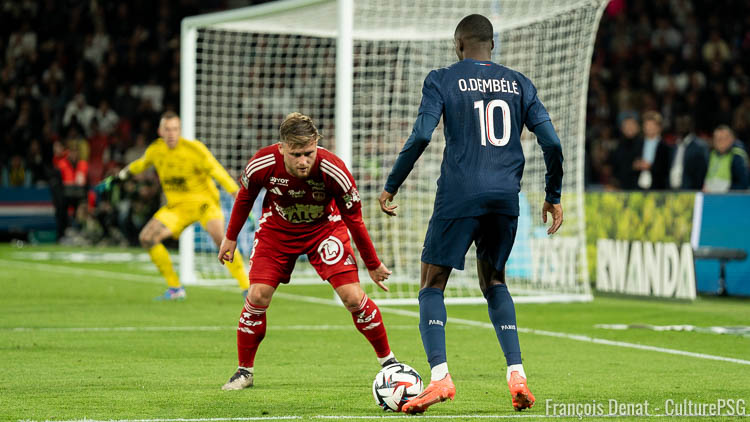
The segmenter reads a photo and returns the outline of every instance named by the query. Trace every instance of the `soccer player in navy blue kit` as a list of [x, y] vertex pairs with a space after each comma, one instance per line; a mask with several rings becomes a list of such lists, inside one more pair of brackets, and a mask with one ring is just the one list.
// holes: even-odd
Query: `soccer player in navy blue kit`
[[547, 233], [551, 235], [560, 228], [563, 214], [560, 203], [563, 157], [559, 139], [532, 82], [521, 73], [490, 61], [494, 45], [492, 24], [486, 17], [474, 14], [464, 18], [457, 26], [454, 40], [458, 62], [448, 67], [431, 71], [425, 79], [422, 100], [415, 125], [390, 174], [379, 200], [383, 212], [393, 216], [397, 205], [389, 203], [430, 141], [432, 133], [443, 116], [446, 142], [433, 212], [427, 231], [421, 258], [421, 288], [419, 294], [421, 337], [431, 369], [431, 382], [424, 392], [404, 405], [405, 413], [421, 413], [433, 404], [455, 397], [455, 387], [449, 374], [446, 356], [445, 331], [447, 316], [444, 300], [444, 290], [452, 268], [463, 270], [465, 256], [472, 242], [476, 243], [480, 287], [488, 303], [489, 315], [508, 364], [506, 376], [515, 410], [530, 408], [535, 400], [528, 387], [521, 359], [514, 305], [505, 283], [505, 265], [514, 242], [519, 212], [518, 194], [525, 161], [520, 140], [523, 125], [535, 133], [542, 149], [546, 166], [546, 195], [541, 218], [546, 224], [548, 212], [553, 218]]

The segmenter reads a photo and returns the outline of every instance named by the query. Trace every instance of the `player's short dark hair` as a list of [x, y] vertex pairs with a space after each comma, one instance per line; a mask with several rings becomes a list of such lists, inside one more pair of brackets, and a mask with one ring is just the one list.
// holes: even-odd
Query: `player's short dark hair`
[[455, 33], [457, 37], [459, 36], [465, 40], [469, 40], [481, 42], [491, 41], [494, 36], [494, 32], [492, 24], [489, 19], [482, 15], [478, 14], [473, 14], [465, 17], [460, 21], [456, 28]]
[[318, 141], [321, 137], [311, 118], [299, 112], [294, 112], [287, 115], [281, 124], [279, 130], [281, 141], [293, 147], [302, 147], [307, 145], [311, 142]]

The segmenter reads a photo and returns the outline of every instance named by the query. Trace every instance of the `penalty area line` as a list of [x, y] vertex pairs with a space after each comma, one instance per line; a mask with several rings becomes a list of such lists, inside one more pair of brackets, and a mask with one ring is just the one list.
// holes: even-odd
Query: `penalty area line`
[[[710, 360], [720, 361], [746, 365], [750, 365], [750, 360], [746, 360], [721, 356], [707, 354], [640, 344], [591, 337], [584, 335], [555, 332], [551, 331], [527, 328], [518, 328], [518, 332], [540, 335], [590, 343], [634, 349], [689, 357]], [[276, 293], [275, 296], [283, 297], [287, 299], [313, 303], [341, 306], [337, 301], [285, 293]], [[486, 322], [450, 317], [449, 322], [470, 326], [494, 329], [492, 324]], [[383, 306], [380, 311], [411, 317], [419, 318], [419, 312], [411, 311]]]
[[[603, 339], [581, 335], [526, 328], [518, 328], [519, 332], [566, 339], [596, 344], [635, 349], [702, 359], [727, 362], [750, 366], [750, 360], [747, 360], [667, 348]], [[156, 282], [163, 283], [162, 277], [113, 272], [115, 271], [74, 268], [53, 264], [40, 264], [36, 263], [35, 269], [78, 275], [94, 275], [106, 278], [113, 278], [122, 280], [152, 283]], [[342, 307], [341, 303], [335, 300], [280, 292], [275, 292], [274, 297], [297, 301]], [[450, 318], [451, 323], [494, 329], [492, 325], [485, 322], [456, 318]], [[419, 318], [418, 312], [386, 307], [380, 309], [389, 313]], [[226, 291], [230, 289], [225, 286], [200, 286], [206, 288]], [[0, 259], [0, 264], [12, 265], [17, 266], [18, 262]], [[23, 261], [24, 265], [29, 263]]]
[[[237, 326], [146, 326], [138, 327], [128, 326], [126, 327], [14, 327], [4, 328], [0, 327], [0, 332], [70, 332], [74, 333], [83, 332], [170, 332], [193, 331], [224, 331], [237, 330]], [[272, 327], [274, 330], [287, 331], [350, 331], [353, 329], [352, 325], [281, 325]], [[388, 328], [396, 330], [415, 330], [415, 325], [389, 325]]]

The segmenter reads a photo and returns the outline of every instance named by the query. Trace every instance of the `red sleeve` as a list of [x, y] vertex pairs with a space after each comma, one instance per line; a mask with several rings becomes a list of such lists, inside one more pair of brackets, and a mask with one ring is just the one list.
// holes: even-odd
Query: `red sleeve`
[[368, 270], [377, 269], [381, 264], [362, 218], [360, 196], [357, 190], [353, 177], [342, 160], [332, 154], [326, 154], [325, 158], [321, 160], [320, 167], [322, 172], [326, 175], [327, 189], [332, 193], [338, 208], [342, 215], [342, 219], [351, 233], [353, 239]]
[[260, 190], [260, 186], [251, 185], [249, 190], [242, 186], [240, 187], [232, 209], [230, 220], [227, 229], [226, 236], [227, 240], [236, 241], [237, 237], [249, 215], [255, 200]]
[[261, 181], [263, 175], [273, 168], [274, 158], [267, 154], [262, 154], [263, 150], [260, 150], [249, 162], [239, 179], [240, 187], [232, 209], [230, 220], [227, 228], [226, 237], [229, 240], [236, 241], [237, 237], [249, 215], [256, 198], [263, 186]]
[[380, 266], [381, 262], [377, 256], [374, 246], [362, 218], [361, 209], [357, 208], [356, 212], [350, 213], [342, 212], [342, 219], [348, 228], [364, 262], [368, 270], [375, 270]]

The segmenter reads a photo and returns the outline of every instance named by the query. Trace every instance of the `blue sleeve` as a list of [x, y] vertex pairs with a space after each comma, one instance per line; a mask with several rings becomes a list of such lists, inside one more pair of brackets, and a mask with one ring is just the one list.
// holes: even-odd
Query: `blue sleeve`
[[443, 112], [444, 103], [438, 88], [439, 84], [438, 77], [438, 73], [436, 70], [432, 70], [425, 79], [422, 91], [422, 98], [418, 114], [431, 114], [439, 119]]
[[731, 167], [731, 190], [741, 190], [748, 189], [749, 185], [747, 163], [742, 154], [735, 153], [732, 160]]
[[531, 81], [527, 79], [524, 80], [523, 100], [525, 115], [524, 122], [527, 128], [532, 131], [535, 131], [536, 126], [546, 121], [550, 121], [551, 120], [547, 111], [544, 105], [537, 95], [537, 90]]
[[415, 163], [430, 142], [433, 131], [438, 125], [440, 116], [435, 116], [428, 113], [419, 113], [412, 132], [398, 156], [396, 161], [389, 175], [384, 189], [388, 192], [394, 195], [412, 170]]
[[545, 200], [552, 204], [556, 204], [560, 203], [563, 172], [563, 155], [560, 141], [551, 122], [548, 120], [536, 126], [533, 130], [537, 137], [538, 142], [542, 149], [545, 163], [547, 171], [545, 175], [545, 189], [546, 195]]

